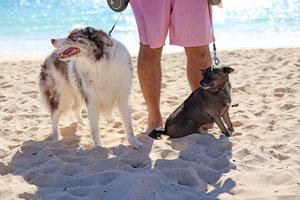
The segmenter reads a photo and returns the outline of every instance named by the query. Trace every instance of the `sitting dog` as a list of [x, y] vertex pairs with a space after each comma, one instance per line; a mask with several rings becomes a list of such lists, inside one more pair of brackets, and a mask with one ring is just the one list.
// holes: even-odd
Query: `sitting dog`
[[47, 57], [42, 65], [39, 80], [40, 99], [51, 114], [52, 130], [52, 140], [58, 140], [58, 123], [60, 115], [69, 110], [73, 110], [77, 119], [80, 124], [84, 124], [81, 114], [83, 104], [87, 109], [89, 123], [94, 146], [102, 146], [102, 141], [99, 132], [98, 123], [99, 125], [99, 114], [111, 114], [113, 107], [117, 105], [124, 125], [127, 138], [131, 146], [136, 149], [140, 149], [142, 144], [137, 141], [133, 133], [131, 121], [131, 110], [128, 101], [131, 87], [132, 77], [132, 69], [131, 58], [127, 49], [118, 41], [109, 37], [105, 32], [90, 27], [73, 29], [66, 38], [51, 39], [51, 41], [55, 49], [51, 55]]
[[[231, 132], [234, 131], [228, 112], [231, 102], [231, 94], [230, 96], [231, 85], [229, 81], [229, 74], [235, 70], [229, 67], [210, 67], [203, 72], [203, 79], [200, 83], [200, 87], [191, 94], [167, 119], [165, 125], [165, 129], [155, 129], [149, 133], [149, 136], [156, 139], [161, 136], [161, 134], [167, 135], [171, 138], [179, 138], [199, 131], [200, 127], [206, 124], [215, 122], [221, 130], [226, 136], [231, 136]], [[222, 117], [228, 128], [223, 124]]]

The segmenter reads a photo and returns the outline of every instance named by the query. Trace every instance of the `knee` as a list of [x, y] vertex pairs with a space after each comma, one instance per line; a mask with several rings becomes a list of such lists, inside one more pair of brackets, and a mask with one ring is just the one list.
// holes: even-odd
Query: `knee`
[[208, 45], [207, 46], [195, 47], [184, 48], [187, 56], [188, 61], [194, 64], [195, 65], [201, 66], [206, 67], [204, 66], [208, 67], [211, 63], [211, 56]]
[[207, 46], [193, 47], [187, 47], [186, 46], [185, 51], [188, 59], [194, 60], [192, 59], [199, 60], [210, 60], [211, 58], [211, 57], [208, 45]]
[[150, 48], [149, 45], [146, 45], [140, 44], [139, 56], [139, 60], [140, 59], [144, 61], [160, 61], [162, 53], [162, 47], [158, 48]]

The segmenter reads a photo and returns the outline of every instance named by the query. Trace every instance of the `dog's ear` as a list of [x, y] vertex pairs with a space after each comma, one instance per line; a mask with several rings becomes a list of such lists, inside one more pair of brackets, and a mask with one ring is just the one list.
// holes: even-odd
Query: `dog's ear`
[[233, 68], [229, 67], [223, 67], [224, 74], [225, 73], [227, 73], [228, 74], [233, 72], [235, 70]]
[[102, 30], [98, 30], [96, 31], [92, 34], [91, 39], [96, 43], [98, 47], [102, 47], [104, 45], [110, 47], [114, 46], [113, 45], [113, 42], [111, 38], [103, 31]]
[[97, 30], [91, 27], [87, 27], [83, 29], [83, 32], [84, 34], [89, 36], [90, 37], [95, 33], [96, 33]]

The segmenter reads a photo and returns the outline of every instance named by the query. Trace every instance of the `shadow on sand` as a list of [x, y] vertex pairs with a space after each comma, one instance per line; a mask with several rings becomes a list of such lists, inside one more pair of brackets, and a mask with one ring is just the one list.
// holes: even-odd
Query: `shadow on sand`
[[148, 200], [162, 199], [184, 200], [218, 199], [219, 194], [228, 193], [236, 184], [230, 178], [221, 183], [220, 176], [230, 171], [230, 163], [232, 143], [224, 135], [219, 138], [208, 134], [202, 135], [194, 134], [184, 138], [173, 140], [154, 140], [145, 135], [138, 135], [138, 140], [144, 143], [143, 149], [138, 151], [123, 145], [107, 148], [100, 147], [88, 149], [80, 148], [78, 144], [80, 139], [77, 135], [70, 136], [58, 142], [53, 142], [49, 140], [41, 141], [25, 141], [13, 156], [7, 167], [6, 174], [22, 176], [27, 183], [37, 187], [37, 191], [33, 193], [27, 192], [18, 195], [20, 199], [60, 199], [65, 200], [70, 199], [137, 200], [143, 199]]

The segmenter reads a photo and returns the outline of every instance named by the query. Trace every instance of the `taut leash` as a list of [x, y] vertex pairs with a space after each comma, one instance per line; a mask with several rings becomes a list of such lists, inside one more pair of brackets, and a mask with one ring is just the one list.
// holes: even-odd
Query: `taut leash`
[[120, 17], [122, 14], [122, 13], [121, 11], [115, 23], [110, 30], [108, 34], [111, 38], [111, 33], [112, 33], [115, 27], [118, 22]]

